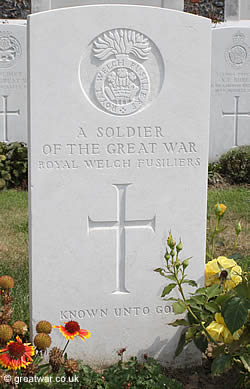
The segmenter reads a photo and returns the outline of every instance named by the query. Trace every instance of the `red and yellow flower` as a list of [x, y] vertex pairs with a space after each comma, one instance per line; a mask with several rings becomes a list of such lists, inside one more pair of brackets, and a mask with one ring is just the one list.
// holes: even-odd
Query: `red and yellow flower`
[[22, 368], [20, 367], [26, 368], [32, 361], [32, 357], [35, 353], [35, 348], [29, 343], [23, 343], [19, 336], [17, 336], [15, 341], [11, 341], [7, 343], [6, 348], [0, 349], [0, 364], [4, 367], [12, 370], [16, 370]]
[[65, 326], [60, 325], [58, 326], [53, 326], [54, 328], [58, 328], [65, 338], [68, 340], [72, 339], [72, 340], [77, 336], [78, 336], [84, 341], [89, 338], [90, 338], [91, 334], [88, 330], [84, 329], [81, 329], [79, 324], [75, 321], [70, 321], [68, 322], [64, 322]]

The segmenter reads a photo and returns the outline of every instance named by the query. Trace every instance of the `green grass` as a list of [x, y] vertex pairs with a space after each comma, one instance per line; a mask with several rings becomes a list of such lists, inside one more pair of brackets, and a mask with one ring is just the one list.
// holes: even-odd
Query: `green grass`
[[[250, 191], [245, 187], [229, 187], [231, 188], [217, 189], [210, 189], [208, 193], [208, 216], [214, 217], [214, 207], [216, 203], [222, 203], [226, 205], [227, 209], [223, 217], [221, 224], [226, 227], [225, 231], [219, 236], [218, 243], [216, 246], [215, 257], [220, 255], [227, 256], [238, 255], [234, 258], [242, 258], [237, 260], [239, 263], [246, 271], [249, 264], [250, 258], [249, 254], [250, 252], [250, 241], [249, 237], [250, 227], [249, 220], [250, 222]], [[236, 250], [234, 247], [235, 237], [236, 239], [235, 226], [240, 221], [242, 227], [242, 231], [239, 237]]]
[[13, 304], [14, 312], [13, 317], [13, 321], [18, 320], [29, 321], [29, 273], [28, 250], [28, 196], [27, 192], [11, 190], [9, 191], [0, 192], [0, 275], [9, 275], [13, 277], [15, 281], [15, 286], [13, 292], [14, 301]]
[[[14, 310], [13, 320], [20, 320], [29, 321], [29, 310], [28, 249], [28, 196], [27, 192], [22, 191], [8, 190], [10, 191], [0, 192], [0, 275], [8, 274], [15, 279], [15, 287], [13, 292], [14, 300], [13, 306]], [[243, 228], [239, 241], [238, 251], [240, 252], [241, 257], [246, 258], [249, 251], [249, 225], [250, 211], [249, 190], [246, 188], [234, 187], [236, 188], [216, 189], [210, 189], [208, 193], [208, 213], [213, 214], [214, 206], [217, 202], [226, 204], [228, 208], [223, 218], [223, 224], [228, 227], [223, 235], [225, 241], [225, 245], [217, 248], [217, 255], [225, 255], [226, 248], [233, 244], [235, 234], [234, 227], [237, 221], [240, 220]]]
[[228, 211], [233, 215], [236, 220], [242, 218], [249, 222], [250, 212], [250, 190], [246, 188], [235, 187], [235, 188], [232, 187], [227, 189], [210, 189], [208, 193], [208, 208], [212, 208], [216, 203], [224, 203], [228, 207]]

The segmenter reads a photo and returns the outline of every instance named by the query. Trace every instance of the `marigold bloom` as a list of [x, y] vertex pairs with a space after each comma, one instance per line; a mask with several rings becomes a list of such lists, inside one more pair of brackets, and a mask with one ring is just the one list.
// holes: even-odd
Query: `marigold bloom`
[[32, 358], [31, 357], [35, 354], [35, 350], [34, 346], [30, 345], [30, 343], [22, 343], [22, 340], [17, 335], [16, 340], [17, 341], [12, 341], [8, 342], [6, 348], [0, 350], [0, 364], [4, 367], [13, 370], [20, 369], [21, 367], [25, 368], [32, 362]]
[[238, 329], [240, 330], [235, 331], [233, 335], [231, 333], [227, 327], [225, 323], [224, 319], [220, 313], [216, 313], [215, 316], [215, 321], [212, 321], [206, 329], [210, 335], [216, 342], [231, 343], [234, 341], [232, 340], [238, 340], [242, 333], [243, 333], [243, 329]]
[[58, 328], [60, 331], [64, 336], [67, 340], [73, 339], [77, 336], [79, 336], [84, 342], [85, 340], [85, 338], [90, 338], [91, 334], [88, 330], [84, 329], [80, 329], [80, 325], [75, 321], [71, 321], [67, 322], [64, 322], [65, 326], [60, 325], [58, 326], [53, 326], [54, 328]]
[[216, 215], [221, 216], [223, 216], [227, 208], [226, 205], [225, 206], [222, 202], [221, 204], [217, 203], [215, 206], [215, 211]]
[[225, 280], [224, 286], [228, 289], [232, 289], [238, 285], [242, 280], [241, 276], [242, 270], [233, 259], [226, 258], [226, 257], [221, 256], [216, 259], [209, 261], [205, 266], [205, 286], [208, 287], [215, 284], [219, 284], [221, 281], [222, 275]]

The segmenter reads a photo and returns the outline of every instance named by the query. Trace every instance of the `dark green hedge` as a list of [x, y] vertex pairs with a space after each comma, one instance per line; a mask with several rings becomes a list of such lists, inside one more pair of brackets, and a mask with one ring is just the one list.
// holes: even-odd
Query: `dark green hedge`
[[27, 189], [28, 175], [28, 156], [27, 145], [23, 143], [16, 142], [7, 144], [7, 143], [0, 142], [0, 189], [17, 188]]

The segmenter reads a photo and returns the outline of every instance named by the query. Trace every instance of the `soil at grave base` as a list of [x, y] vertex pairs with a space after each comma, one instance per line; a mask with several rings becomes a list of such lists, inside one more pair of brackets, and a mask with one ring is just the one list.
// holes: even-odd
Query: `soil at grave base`
[[233, 369], [229, 371], [223, 375], [216, 377], [211, 377], [211, 360], [204, 359], [201, 366], [198, 366], [190, 368], [180, 369], [166, 368], [166, 374], [169, 378], [173, 378], [183, 383], [184, 389], [239, 389], [239, 384], [238, 386], [239, 378], [239, 373]]

